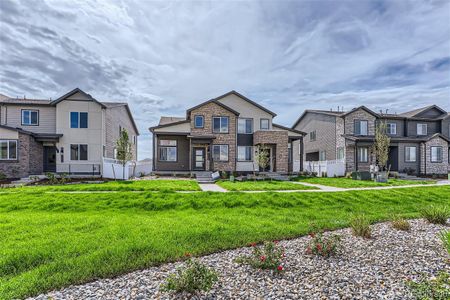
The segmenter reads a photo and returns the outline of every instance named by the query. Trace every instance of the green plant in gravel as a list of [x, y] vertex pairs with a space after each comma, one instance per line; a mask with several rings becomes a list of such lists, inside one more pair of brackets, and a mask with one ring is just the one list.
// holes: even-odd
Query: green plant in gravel
[[350, 224], [352, 231], [353, 235], [358, 236], [365, 238], [371, 238], [371, 233], [372, 233], [370, 225], [370, 222], [366, 215], [362, 214], [358, 214], [353, 216], [350, 222]]
[[324, 236], [323, 232], [311, 232], [309, 235], [311, 238], [306, 248], [306, 254], [312, 254], [327, 257], [337, 254], [337, 253], [341, 247], [340, 240], [341, 242], [341, 236], [336, 234], [331, 234], [327, 236]]
[[438, 274], [439, 275], [435, 278], [430, 279], [423, 275], [418, 282], [410, 280], [407, 282], [407, 286], [408, 286], [412, 294], [416, 299], [421, 300], [446, 300], [450, 299], [450, 273], [443, 271]]
[[197, 260], [190, 258], [186, 261], [186, 266], [178, 268], [176, 272], [172, 274], [167, 278], [166, 283], [161, 286], [163, 291], [180, 293], [181, 292], [186, 292], [192, 294], [201, 291], [209, 291], [212, 287], [218, 280], [217, 274], [215, 270], [209, 268]]
[[450, 216], [450, 210], [448, 206], [438, 206], [432, 205], [422, 209], [421, 213], [424, 218], [430, 223], [436, 224], [440, 224], [445, 225], [447, 221], [447, 220]]
[[278, 245], [278, 242], [265, 242], [260, 247], [255, 244], [250, 245], [253, 247], [251, 255], [247, 256], [243, 256], [236, 259], [236, 263], [242, 263], [250, 265], [254, 268], [261, 269], [269, 269], [278, 272], [280, 272], [284, 270], [282, 263], [284, 256], [284, 248]]
[[444, 246], [450, 255], [450, 231], [446, 230], [448, 231], [441, 231], [439, 235], [442, 242]]
[[398, 215], [394, 215], [396, 216], [393, 216], [393, 220], [391, 222], [391, 226], [395, 229], [405, 231], [409, 231], [411, 227], [409, 222], [404, 218]]

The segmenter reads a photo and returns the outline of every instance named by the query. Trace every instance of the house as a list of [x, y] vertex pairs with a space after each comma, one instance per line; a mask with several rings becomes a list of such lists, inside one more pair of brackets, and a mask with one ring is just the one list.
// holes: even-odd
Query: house
[[357, 107], [347, 112], [339, 111], [313, 110], [306, 110], [299, 118], [291, 128], [303, 131], [308, 134], [304, 141], [304, 151], [303, 160], [309, 161], [344, 160], [347, 172], [358, 170], [369, 170], [371, 164], [375, 164], [375, 158], [372, 149], [374, 143], [376, 126], [382, 122], [387, 124], [387, 133], [391, 138], [389, 150], [389, 162], [391, 171], [404, 172], [426, 175], [439, 174], [447, 174], [450, 169], [449, 164], [450, 130], [450, 113], [435, 105], [433, 105], [399, 114], [377, 113], [364, 106]]
[[[283, 173], [293, 172], [293, 153], [291, 145], [295, 141], [301, 141], [304, 133], [300, 131], [284, 127], [273, 123], [275, 113], [260, 105], [235, 91], [232, 91], [218, 97], [204, 102], [187, 110], [185, 117], [161, 117], [159, 125], [149, 129], [153, 134], [153, 170], [158, 173], [171, 173], [176, 172], [187, 173], [197, 171], [215, 171], [238, 172], [243, 173], [257, 171], [265, 171]], [[264, 152], [268, 154], [269, 166], [263, 170], [255, 160], [255, 155], [258, 150], [259, 146], [263, 146], [269, 150]]]
[[101, 102], [77, 88], [55, 100], [33, 99], [20, 99], [3, 96], [0, 100], [0, 172], [11, 178], [17, 178], [32, 175], [38, 175], [47, 172], [68, 173], [72, 175], [102, 175], [102, 164], [103, 158], [115, 158], [116, 152], [115, 147], [121, 128], [127, 129], [132, 145], [133, 160], [137, 155], [137, 137], [139, 133], [127, 103], [109, 102]]

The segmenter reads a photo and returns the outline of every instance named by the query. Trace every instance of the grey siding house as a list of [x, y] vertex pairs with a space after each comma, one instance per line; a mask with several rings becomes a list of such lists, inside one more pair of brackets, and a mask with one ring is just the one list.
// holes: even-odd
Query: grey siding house
[[347, 112], [340, 111], [306, 110], [293, 125], [293, 129], [304, 131], [307, 135], [304, 140], [304, 153], [303, 157], [304, 161], [344, 160], [347, 172], [359, 170], [369, 170], [371, 164], [375, 164], [375, 158], [372, 149], [374, 141], [376, 125], [382, 122], [387, 124], [387, 133], [391, 138], [391, 142], [388, 163], [392, 171], [412, 173], [420, 175], [447, 174], [450, 170], [449, 162], [450, 142], [450, 113], [435, 105], [433, 105], [399, 114], [376, 113], [364, 106], [357, 107]]
[[[218, 97], [204, 102], [187, 110], [185, 117], [162, 117], [158, 125], [150, 128], [153, 135], [153, 168], [155, 172], [160, 173], [207, 171], [221, 171], [246, 173], [256, 171], [264, 171], [286, 173], [293, 171], [293, 155], [300, 156], [292, 151], [292, 143], [302, 141], [304, 133], [298, 130], [287, 128], [272, 122], [276, 114], [235, 91], [232, 91]], [[270, 164], [266, 170], [261, 170], [255, 160], [255, 155], [259, 145], [265, 145], [269, 150], [268, 156]]]
[[134, 160], [137, 156], [137, 137], [139, 133], [127, 103], [111, 102], [101, 102], [77, 88], [55, 100], [35, 99], [18, 99], [4, 96], [0, 98], [0, 172], [10, 178], [25, 177], [29, 175], [39, 175], [47, 172], [66, 173], [73, 175], [92, 175], [101, 176], [103, 158], [115, 158], [115, 143], [122, 128], [127, 130], [133, 144], [132, 151]]

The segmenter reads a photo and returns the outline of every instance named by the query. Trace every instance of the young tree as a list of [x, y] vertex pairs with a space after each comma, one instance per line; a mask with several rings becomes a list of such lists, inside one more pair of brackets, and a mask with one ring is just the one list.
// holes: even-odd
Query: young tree
[[374, 151], [376, 158], [377, 163], [380, 171], [382, 171], [386, 168], [389, 154], [390, 137], [386, 134], [387, 130], [387, 126], [386, 122], [381, 122], [376, 128], [375, 136]]
[[128, 161], [129, 162], [132, 158], [132, 144], [129, 139], [128, 133], [126, 129], [122, 129], [120, 133], [120, 135], [116, 142], [117, 155], [116, 159], [120, 162], [123, 168], [123, 179], [125, 179], [125, 167]]
[[259, 167], [264, 170], [270, 165], [269, 148], [264, 144], [257, 146], [257, 150], [255, 156], [255, 160]]

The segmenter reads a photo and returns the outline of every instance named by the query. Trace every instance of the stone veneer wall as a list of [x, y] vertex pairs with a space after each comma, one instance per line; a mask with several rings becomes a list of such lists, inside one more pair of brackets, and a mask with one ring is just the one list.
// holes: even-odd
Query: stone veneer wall
[[345, 127], [344, 129], [344, 119], [340, 117], [336, 117], [336, 157], [333, 159], [337, 159], [338, 149], [339, 148], [343, 148], [344, 150], [344, 157], [346, 157], [346, 150], [345, 143], [345, 139], [342, 135], [344, 134]]
[[359, 109], [345, 116], [345, 134], [354, 134], [354, 120], [367, 120], [368, 122], [368, 135], [375, 135], [375, 123], [376, 117], [362, 109]]
[[[433, 174], [448, 174], [448, 160], [449, 162], [448, 153], [448, 142], [439, 137], [437, 137], [430, 140], [425, 143], [426, 148], [425, 152], [426, 166], [426, 174], [430, 175]], [[442, 162], [436, 163], [431, 162], [431, 146], [438, 146], [442, 147], [443, 157]]]
[[[217, 144], [225, 144], [229, 146], [228, 161], [226, 162], [222, 162], [212, 161], [212, 165], [210, 169], [214, 171], [234, 171], [236, 167], [236, 132], [237, 128], [236, 124], [237, 116], [231, 112], [217, 104], [212, 102], [210, 102], [190, 112], [191, 126], [191, 135], [211, 135], [215, 136], [212, 145]], [[224, 116], [229, 117], [229, 133], [213, 133], [212, 122], [213, 116]], [[194, 123], [194, 115], [204, 115], [204, 128], [195, 128]], [[212, 156], [212, 147], [207, 154], [207, 159]]]
[[43, 147], [41, 143], [36, 142], [32, 136], [23, 133], [19, 133], [18, 148], [18, 160], [14, 160], [10, 161], [6, 160], [0, 162], [0, 173], [4, 174], [9, 178], [19, 178], [34, 174], [42, 174], [43, 170]]
[[288, 131], [256, 131], [254, 134], [254, 145], [263, 144], [268, 144], [266, 145], [274, 144], [276, 148], [276, 163], [275, 170], [276, 172], [287, 173], [288, 171]]

